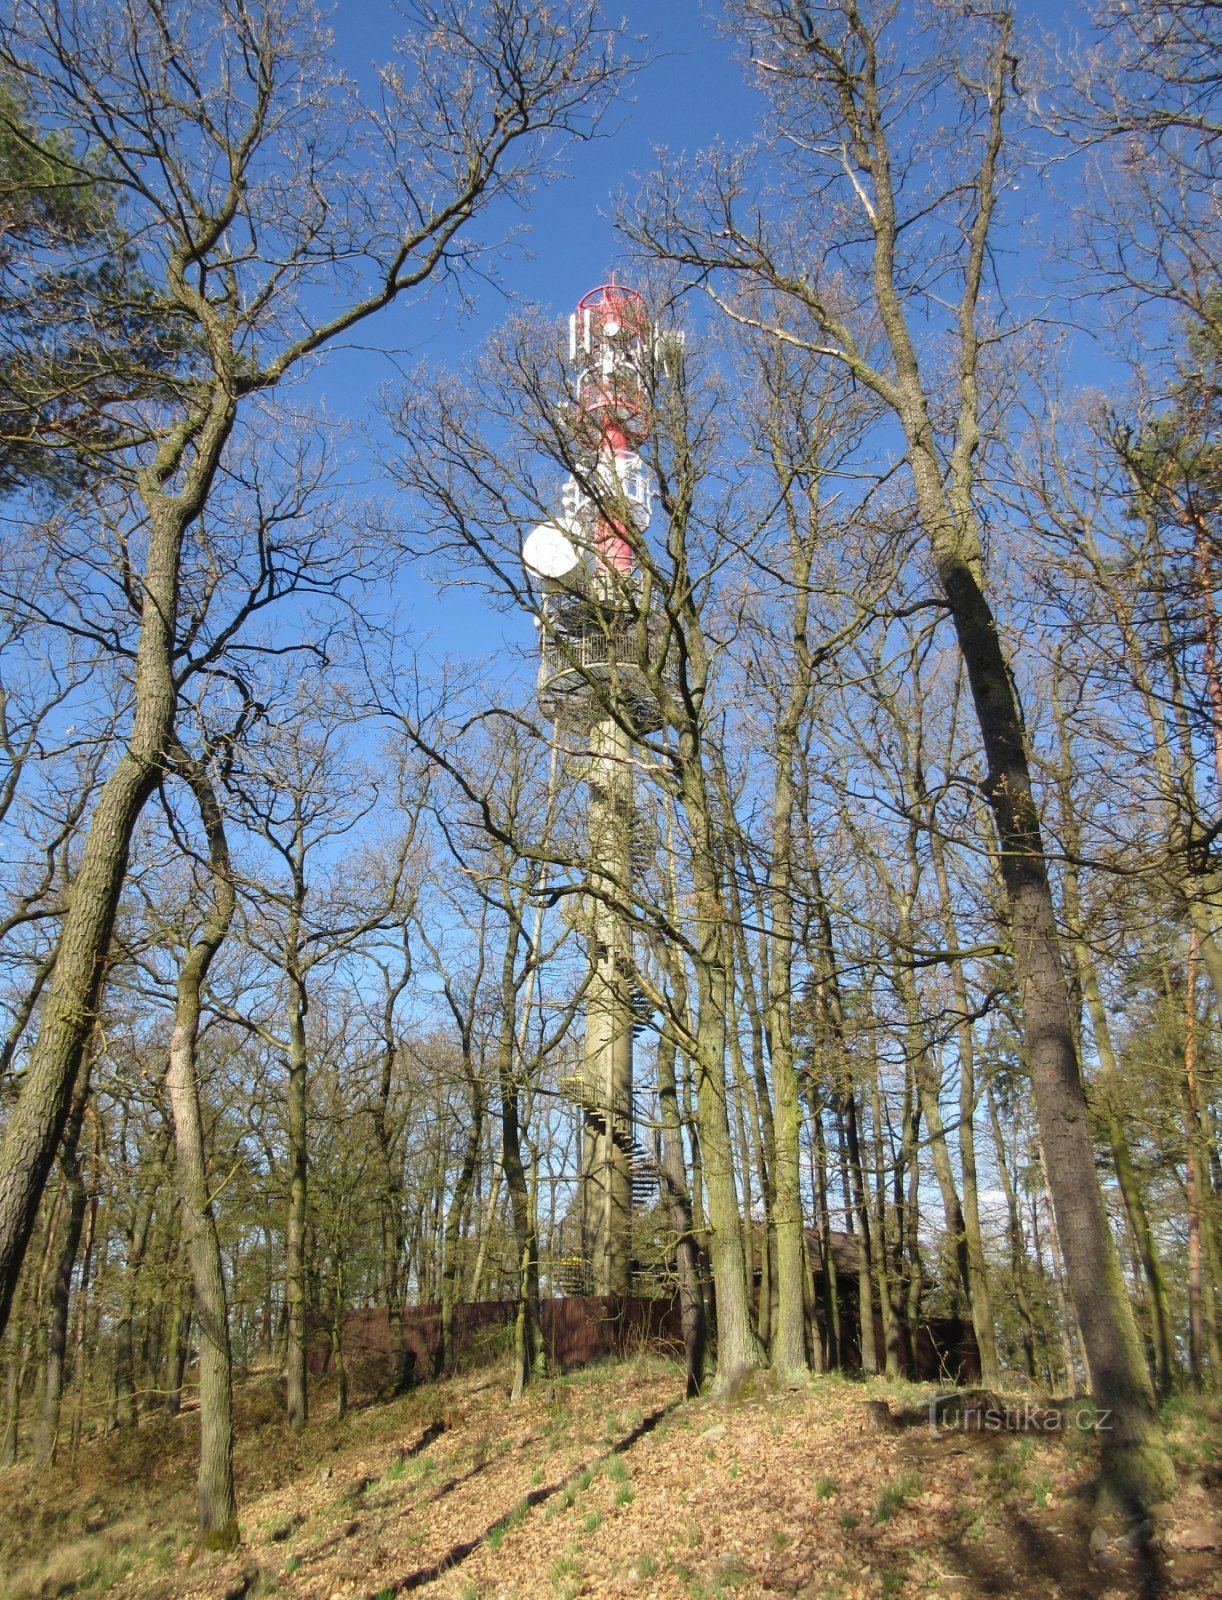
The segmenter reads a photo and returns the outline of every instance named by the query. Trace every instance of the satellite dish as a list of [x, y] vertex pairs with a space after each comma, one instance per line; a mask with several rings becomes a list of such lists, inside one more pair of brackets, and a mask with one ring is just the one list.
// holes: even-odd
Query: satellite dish
[[522, 556], [525, 565], [532, 575], [548, 583], [557, 583], [575, 576], [581, 564], [581, 558], [564, 528], [556, 522], [535, 526], [524, 541]]

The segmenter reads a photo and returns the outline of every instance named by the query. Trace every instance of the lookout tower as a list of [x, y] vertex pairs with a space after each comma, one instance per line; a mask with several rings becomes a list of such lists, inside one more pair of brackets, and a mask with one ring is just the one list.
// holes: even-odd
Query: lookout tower
[[635, 833], [632, 740], [661, 726], [643, 664], [650, 656], [651, 619], [642, 604], [636, 551], [651, 519], [652, 484], [639, 452], [649, 437], [648, 372], [654, 349], [654, 333], [641, 294], [612, 282], [583, 295], [569, 322], [569, 362], [572, 375], [574, 473], [563, 485], [557, 517], [533, 529], [525, 541], [522, 560], [542, 593], [538, 695], [542, 714], [577, 742], [587, 768], [590, 893], [583, 922], [591, 970], [582, 1071], [563, 1085], [581, 1109], [583, 1124], [581, 1191], [582, 1248], [597, 1293], [624, 1294], [631, 1288], [631, 1219], [634, 1200], [645, 1200], [654, 1187], [653, 1167], [636, 1140], [633, 1089], [633, 1038], [642, 1011], [634, 975], [631, 928], [623, 909], [631, 898]]

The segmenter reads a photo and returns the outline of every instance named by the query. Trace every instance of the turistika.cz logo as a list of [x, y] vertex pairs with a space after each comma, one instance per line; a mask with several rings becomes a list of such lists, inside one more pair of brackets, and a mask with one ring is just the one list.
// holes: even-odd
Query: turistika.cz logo
[[934, 1435], [949, 1432], [986, 1432], [1057, 1433], [1106, 1431], [1110, 1428], [1111, 1409], [1097, 1408], [1088, 1403], [1066, 1406], [1041, 1406], [1025, 1400], [1021, 1405], [975, 1403], [959, 1404], [960, 1396], [951, 1394], [934, 1396], [929, 1402], [928, 1413], [930, 1430]]

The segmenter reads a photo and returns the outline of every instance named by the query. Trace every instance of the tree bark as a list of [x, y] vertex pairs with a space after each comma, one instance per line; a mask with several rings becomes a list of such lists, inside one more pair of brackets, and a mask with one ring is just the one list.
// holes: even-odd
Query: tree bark
[[34, 1462], [37, 1470], [53, 1463], [58, 1436], [67, 1354], [71, 1285], [89, 1197], [83, 1178], [79, 1144], [88, 1099], [92, 1060], [87, 1051], [81, 1064], [81, 1078], [76, 1087], [59, 1157], [68, 1193], [68, 1215], [52, 1289], [52, 1316], [47, 1338], [47, 1356], [43, 1401], [34, 1436]]

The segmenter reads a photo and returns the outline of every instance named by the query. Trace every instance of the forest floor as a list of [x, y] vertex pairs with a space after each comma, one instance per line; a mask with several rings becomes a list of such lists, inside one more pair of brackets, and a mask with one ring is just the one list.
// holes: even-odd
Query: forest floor
[[332, 1388], [313, 1390], [310, 1430], [295, 1436], [281, 1422], [282, 1389], [269, 1375], [239, 1388], [237, 1465], [243, 1544], [233, 1555], [194, 1554], [191, 1540], [197, 1416], [146, 1417], [137, 1431], [84, 1442], [74, 1463], [39, 1476], [21, 1464], [0, 1477], [0, 1593], [10, 1600], [66, 1595], [135, 1600], [234, 1600], [275, 1594], [289, 1600], [384, 1599], [413, 1592], [455, 1600], [528, 1597], [658, 1600], [720, 1596], [1037, 1596], [1222, 1595], [1222, 1463], [1216, 1402], [1172, 1401], [1166, 1418], [1179, 1481], [1175, 1499], [1138, 1535], [1096, 1521], [1089, 1489], [1095, 1451], [1090, 1434], [934, 1430], [927, 1419], [931, 1388], [821, 1376], [799, 1392], [776, 1393], [761, 1386], [733, 1405], [681, 1402], [681, 1371], [661, 1358], [645, 1357], [571, 1373], [510, 1406], [500, 1367], [417, 1388], [399, 1400], [361, 1406], [336, 1420]]

